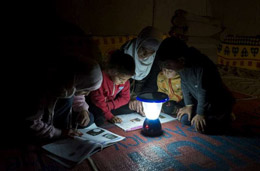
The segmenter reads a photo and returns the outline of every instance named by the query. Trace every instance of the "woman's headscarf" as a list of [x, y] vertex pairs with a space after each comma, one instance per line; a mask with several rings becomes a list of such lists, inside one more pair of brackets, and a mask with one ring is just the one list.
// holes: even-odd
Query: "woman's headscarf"
[[[157, 51], [162, 40], [162, 36], [163, 36], [161, 32], [153, 27], [149, 26], [147, 27], [146, 27], [141, 31], [136, 39], [134, 39], [126, 44], [123, 48], [123, 49], [125, 53], [130, 55], [134, 58], [136, 67], [135, 72], [135, 74], [132, 78], [136, 80], [141, 80], [146, 77], [149, 73], [151, 69], [153, 62], [155, 58], [156, 52]], [[155, 52], [154, 54], [149, 57], [145, 59], [139, 59], [138, 54], [138, 50], [141, 46], [150, 50], [154, 50]]]

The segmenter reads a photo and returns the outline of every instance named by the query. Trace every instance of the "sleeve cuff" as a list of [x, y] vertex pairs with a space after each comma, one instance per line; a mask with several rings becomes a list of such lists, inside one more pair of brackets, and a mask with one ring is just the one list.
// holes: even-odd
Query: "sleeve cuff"
[[111, 113], [106, 113], [105, 116], [106, 120], [110, 120], [115, 116]]
[[186, 106], [189, 105], [193, 104], [192, 100], [186, 98], [186, 100], [184, 96], [184, 98], [184, 101]]
[[204, 115], [204, 112], [206, 112], [202, 109], [197, 109], [196, 114], [200, 115]]

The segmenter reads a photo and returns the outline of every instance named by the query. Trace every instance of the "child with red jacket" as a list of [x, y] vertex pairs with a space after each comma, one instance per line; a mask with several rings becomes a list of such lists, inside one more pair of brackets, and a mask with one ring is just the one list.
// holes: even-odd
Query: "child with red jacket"
[[90, 106], [89, 111], [94, 114], [94, 122], [99, 126], [103, 124], [105, 120], [107, 120], [113, 123], [119, 123], [123, 121], [116, 116], [113, 115], [113, 113], [119, 113], [120, 108], [128, 103], [130, 99], [130, 84], [129, 80], [135, 73], [135, 63], [132, 57], [128, 55], [123, 52], [118, 50], [113, 53], [108, 64], [102, 72], [103, 77], [103, 81], [101, 87], [97, 90], [90, 93], [90, 103], [89, 101]]

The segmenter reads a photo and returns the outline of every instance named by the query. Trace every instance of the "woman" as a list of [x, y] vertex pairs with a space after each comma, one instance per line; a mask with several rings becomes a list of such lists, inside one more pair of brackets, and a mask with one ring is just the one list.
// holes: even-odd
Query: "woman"
[[[136, 69], [135, 70], [135, 74], [130, 81], [131, 83], [131, 99], [129, 103], [129, 109], [136, 111], [141, 114], [144, 115], [141, 103], [135, 99], [138, 94], [148, 89], [147, 84], [150, 76], [149, 74], [154, 63], [157, 49], [158, 49], [163, 37], [162, 33], [156, 29], [150, 26], [147, 26], [149, 27], [145, 27], [139, 34], [138, 37], [124, 44], [121, 48], [126, 54], [128, 54], [134, 58], [135, 62]], [[157, 75], [154, 75], [154, 76], [156, 80]], [[152, 86], [154, 85], [149, 85]]]

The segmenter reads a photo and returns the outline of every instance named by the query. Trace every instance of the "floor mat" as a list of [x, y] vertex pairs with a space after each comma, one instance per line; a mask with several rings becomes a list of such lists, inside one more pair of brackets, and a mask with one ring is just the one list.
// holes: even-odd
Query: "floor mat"
[[109, 130], [126, 137], [126, 139], [94, 155], [92, 158], [99, 170], [111, 171], [122, 170], [134, 171], [139, 170], [180, 170], [246, 170], [252, 168], [260, 168], [260, 149], [259, 145], [260, 137], [219, 136], [207, 136], [196, 132], [190, 127], [182, 125], [177, 121], [173, 121], [168, 123], [163, 124], [164, 135], [156, 138], [148, 138], [141, 135], [139, 130], [131, 132], [126, 132], [116, 127], [109, 128]]
[[236, 118], [237, 119], [233, 122], [232, 127], [237, 130], [240, 134], [247, 134], [245, 135], [252, 134], [260, 134], [260, 98], [253, 98], [250, 96], [245, 95], [238, 93], [233, 92], [233, 94], [236, 99], [236, 103], [234, 107], [233, 112], [235, 114]]
[[[141, 135], [139, 130], [130, 132], [126, 132], [112, 124], [105, 125], [105, 128], [115, 133], [126, 137], [126, 139], [97, 153], [91, 157], [99, 171], [125, 171], [150, 170], [154, 171], [169, 170], [254, 170], [260, 170], [260, 117], [260, 99], [253, 99], [249, 96], [238, 93], [233, 93], [237, 101], [234, 107], [234, 112], [237, 118], [232, 124], [235, 134], [220, 136], [210, 136], [201, 134], [194, 131], [191, 127], [185, 126], [177, 121], [173, 121], [168, 123], [163, 124], [164, 136], [153, 138], [148, 138]], [[33, 170], [69, 170], [47, 157], [40, 148], [32, 145], [21, 148], [8, 149], [0, 148], [0, 170], [24, 170], [28, 171]], [[80, 171], [83, 170], [93, 170], [88, 160], [85, 160], [84, 162], [70, 170]], [[19, 140], [16, 141], [19, 145]]]
[[112, 125], [107, 126], [107, 129], [118, 134], [126, 137], [126, 139], [94, 155], [92, 158], [99, 170], [113, 171], [120, 170], [128, 170], [130, 171], [143, 170], [195, 170], [255, 170], [260, 169], [260, 112], [260, 99], [251, 99], [251, 97], [240, 93], [233, 93], [237, 100], [233, 111], [236, 115], [236, 119], [232, 124], [233, 130], [230, 135], [220, 136], [210, 136], [201, 134], [194, 131], [191, 127], [183, 125], [177, 121], [173, 121], [168, 123], [163, 124], [164, 135], [156, 138], [151, 138], [145, 137], [140, 134], [140, 130], [130, 132], [126, 132]]

